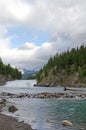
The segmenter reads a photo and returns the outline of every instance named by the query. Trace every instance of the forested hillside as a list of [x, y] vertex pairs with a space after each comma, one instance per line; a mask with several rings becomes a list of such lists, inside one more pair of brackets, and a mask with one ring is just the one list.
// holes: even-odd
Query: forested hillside
[[6, 65], [3, 63], [1, 57], [0, 60], [0, 85], [3, 84], [8, 80], [21, 79], [21, 73], [20, 70], [19, 72], [17, 68], [13, 68], [9, 65], [11, 64]]
[[44, 86], [42, 85], [51, 86], [55, 86], [59, 85], [66, 86], [86, 86], [86, 48], [83, 44], [79, 49], [77, 46], [77, 49], [74, 48], [69, 51], [69, 50], [66, 52], [61, 53], [63, 54], [59, 54], [57, 53], [54, 57], [50, 57], [50, 58], [45, 66], [41, 69], [40, 70], [37, 76], [38, 84], [39, 85]]

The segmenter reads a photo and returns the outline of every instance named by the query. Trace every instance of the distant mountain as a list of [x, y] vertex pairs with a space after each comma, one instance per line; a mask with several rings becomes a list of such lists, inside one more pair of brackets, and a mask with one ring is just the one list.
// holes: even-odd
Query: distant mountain
[[24, 68], [23, 70], [23, 74], [22, 78], [26, 78], [33, 75], [37, 74], [38, 71], [34, 70], [29, 70]]

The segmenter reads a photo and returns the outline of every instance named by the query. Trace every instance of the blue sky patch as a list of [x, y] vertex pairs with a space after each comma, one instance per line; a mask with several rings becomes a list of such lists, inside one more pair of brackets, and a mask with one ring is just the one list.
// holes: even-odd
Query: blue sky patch
[[35, 43], [35, 44], [40, 46], [43, 42], [45, 42], [49, 41], [50, 37], [48, 33], [47, 32], [31, 30], [31, 29], [23, 27], [12, 27], [8, 29], [8, 31], [7, 36], [11, 36], [12, 37], [11, 41], [12, 43], [12, 47], [18, 47], [22, 45], [20, 44], [23, 44], [27, 42]]

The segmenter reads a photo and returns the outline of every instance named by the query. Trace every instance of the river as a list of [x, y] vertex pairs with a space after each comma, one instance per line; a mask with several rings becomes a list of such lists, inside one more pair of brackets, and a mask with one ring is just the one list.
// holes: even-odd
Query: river
[[[56, 98], [48, 99], [50, 98], [44, 99], [34, 98], [30, 98], [24, 97], [26, 98], [9, 98], [8, 100], [14, 104], [18, 109], [19, 110], [14, 113], [9, 113], [6, 107], [5, 109], [4, 107], [3, 112], [5, 114], [10, 115], [17, 118], [19, 121], [23, 121], [27, 123], [31, 124], [32, 128], [39, 130], [77, 130], [86, 130], [86, 99], [54, 99]], [[0, 92], [10, 92], [15, 94], [22, 93], [33, 93], [50, 92], [63, 92], [63, 88], [59, 86], [60, 87], [35, 87], [32, 85], [36, 84], [36, 80], [17, 80], [15, 81], [11, 81], [6, 83], [6, 85], [0, 87]], [[65, 119], [70, 121], [74, 124], [73, 125], [72, 127], [63, 127], [61, 123], [62, 119], [63, 121]]]

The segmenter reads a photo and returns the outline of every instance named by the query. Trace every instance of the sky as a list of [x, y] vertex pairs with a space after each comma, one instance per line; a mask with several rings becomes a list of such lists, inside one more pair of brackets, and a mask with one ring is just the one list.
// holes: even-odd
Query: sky
[[30, 70], [34, 69], [38, 70], [39, 69], [45, 64], [46, 64], [49, 58], [57, 53], [57, 52], [60, 53], [69, 49], [78, 47], [82, 44], [86, 45], [86, 0], [0, 0], [0, 56], [2, 59], [4, 63], [8, 64], [8, 63], [19, 68], [23, 68], [30, 69]]

